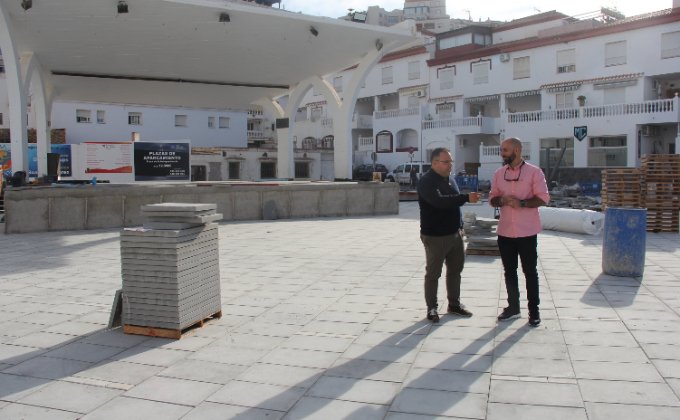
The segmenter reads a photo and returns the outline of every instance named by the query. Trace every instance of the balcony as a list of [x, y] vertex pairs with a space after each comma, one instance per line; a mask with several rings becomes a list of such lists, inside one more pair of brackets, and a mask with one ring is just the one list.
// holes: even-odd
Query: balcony
[[670, 99], [653, 100], [635, 103], [616, 104], [552, 110], [521, 112], [508, 114], [507, 120], [508, 124], [537, 122], [586, 118], [604, 118], [619, 117], [628, 118], [635, 115], [639, 116], [637, 123], [675, 123], [680, 122], [680, 101], [677, 97]]
[[371, 136], [365, 136], [367, 137], [360, 136], [358, 138], [357, 151], [360, 152], [371, 152], [375, 151], [375, 147], [374, 138]]
[[[480, 164], [487, 164], [491, 163], [500, 165], [502, 161], [500, 150], [500, 145], [488, 146], [480, 145], [480, 149], [479, 153], [480, 157]], [[531, 142], [522, 142], [522, 158], [527, 161], [531, 160]]]
[[391, 110], [377, 111], [374, 113], [374, 117], [376, 120], [379, 119], [396, 118], [408, 116], [413, 116], [421, 114], [419, 108], [415, 107], [414, 108], [396, 109]]
[[373, 129], [373, 115], [362, 115], [354, 114], [352, 120], [352, 129]]
[[264, 133], [263, 131], [255, 130], [248, 130], [247, 133], [247, 138], [249, 141], [256, 140], [264, 139]]
[[422, 129], [426, 130], [446, 128], [455, 128], [458, 134], [498, 134], [497, 124], [498, 118], [478, 116], [476, 117], [470, 117], [450, 119], [445, 119], [426, 121], [422, 121]]

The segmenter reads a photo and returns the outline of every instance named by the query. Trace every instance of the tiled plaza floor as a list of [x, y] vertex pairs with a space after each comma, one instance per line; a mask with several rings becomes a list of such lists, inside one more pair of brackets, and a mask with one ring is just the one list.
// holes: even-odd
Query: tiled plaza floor
[[542, 325], [536, 329], [526, 327], [526, 317], [498, 325], [495, 316], [506, 303], [499, 258], [468, 256], [463, 277], [463, 301], [475, 315], [467, 320], [445, 315], [437, 326], [426, 321], [423, 294], [424, 252], [418, 236], [417, 203], [401, 203], [400, 215], [368, 218], [264, 221], [220, 224], [223, 317], [191, 332], [178, 341], [123, 334], [120, 329], [106, 329], [115, 290], [121, 286], [118, 230], [0, 235], [0, 419], [303, 419], [429, 419], [433, 418], [591, 420], [620, 419], [680, 420], [680, 234], [648, 234], [644, 279], [613, 277], [601, 273], [602, 237], [544, 231], [539, 237]]

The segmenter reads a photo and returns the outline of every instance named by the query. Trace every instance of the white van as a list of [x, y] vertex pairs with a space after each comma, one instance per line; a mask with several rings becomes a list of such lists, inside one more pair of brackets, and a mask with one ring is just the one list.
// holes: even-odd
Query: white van
[[415, 167], [418, 178], [422, 177], [422, 174], [426, 172], [430, 169], [431, 165], [430, 163], [418, 162], [410, 162], [408, 163], [400, 164], [392, 171], [388, 173], [385, 178], [386, 181], [395, 182], [406, 185], [410, 184], [410, 173], [412, 168]]

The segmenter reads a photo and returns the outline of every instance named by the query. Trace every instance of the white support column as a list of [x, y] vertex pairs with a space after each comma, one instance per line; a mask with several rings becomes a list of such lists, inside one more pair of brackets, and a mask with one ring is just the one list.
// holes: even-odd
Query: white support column
[[[296, 112], [309, 89], [314, 88], [317, 93], [321, 93], [327, 100], [328, 112], [331, 117], [335, 119], [334, 127], [343, 123], [337, 120], [337, 110], [340, 106], [341, 100], [337, 93], [331, 85], [320, 77], [314, 76], [300, 82], [291, 92], [286, 110], [285, 115], [289, 120], [289, 129], [284, 131], [277, 131], [278, 138], [278, 162], [277, 169], [279, 178], [286, 178], [290, 179], [294, 178], [294, 140], [293, 138], [295, 121], [294, 120]], [[337, 155], [337, 147], [338, 141], [336, 136], [335, 145]], [[349, 122], [351, 125], [351, 115]]]
[[28, 143], [26, 114], [28, 85], [25, 81], [20, 60], [15, 43], [12, 38], [12, 24], [9, 13], [3, 6], [4, 3], [0, 2], [0, 47], [2, 51], [5, 68], [9, 103], [9, 118], [11, 145], [12, 171], [28, 171], [27, 147]]
[[386, 54], [402, 45], [398, 43], [392, 43], [388, 45], [383, 45], [381, 40], [376, 40], [376, 49], [371, 51], [364, 56], [353, 73], [351, 80], [344, 90], [345, 95], [337, 116], [335, 116], [334, 133], [335, 144], [334, 151], [334, 170], [336, 179], [351, 179], [352, 175], [352, 162], [353, 158], [352, 141], [352, 118], [361, 86], [368, 73], [379, 60]]
[[26, 80], [32, 82], [33, 90], [32, 104], [35, 108], [36, 118], [37, 150], [37, 176], [40, 177], [47, 174], [47, 153], [51, 152], [50, 125], [52, 102], [52, 90], [48, 83], [47, 79], [37, 58], [33, 53], [22, 56], [22, 65], [26, 67]]

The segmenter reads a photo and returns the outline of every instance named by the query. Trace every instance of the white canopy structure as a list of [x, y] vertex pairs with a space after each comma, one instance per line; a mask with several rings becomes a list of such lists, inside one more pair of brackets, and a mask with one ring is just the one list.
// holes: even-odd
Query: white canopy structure
[[[53, 100], [63, 100], [171, 106], [244, 109], [256, 101], [268, 101], [298, 87], [306, 91], [309, 86], [321, 83], [321, 76], [356, 64], [369, 68], [386, 53], [415, 39], [412, 27], [386, 28], [327, 18], [312, 17], [239, 1], [213, 0], [0, 0], [0, 46], [5, 63], [10, 104], [13, 169], [26, 169], [26, 122], [24, 117], [30, 85], [37, 118], [39, 173], [44, 173], [50, 110]], [[345, 105], [336, 95], [337, 108], [353, 107], [361, 80], [352, 80], [356, 88], [345, 93]], [[279, 144], [279, 177], [289, 177], [289, 165], [282, 164], [281, 159], [292, 161], [292, 155]], [[345, 148], [341, 147], [340, 169], [336, 166], [336, 176], [346, 175], [347, 168]], [[279, 109], [280, 117], [291, 115]], [[358, 79], [363, 79], [365, 73], [358, 72]], [[290, 102], [288, 110], [298, 105]]]

